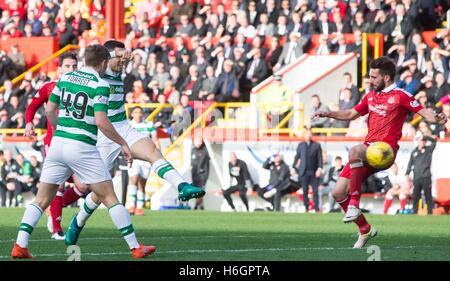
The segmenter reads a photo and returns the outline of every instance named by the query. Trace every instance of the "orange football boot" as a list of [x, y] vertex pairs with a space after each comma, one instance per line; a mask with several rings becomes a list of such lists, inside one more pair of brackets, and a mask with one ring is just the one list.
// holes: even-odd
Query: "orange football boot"
[[137, 208], [135, 211], [134, 215], [139, 216], [143, 216], [144, 214], [144, 210], [141, 208]]
[[146, 246], [141, 243], [139, 248], [135, 248], [131, 250], [132, 256], [133, 258], [138, 259], [143, 258], [149, 255], [150, 255], [156, 251], [156, 247], [152, 246]]
[[135, 213], [136, 208], [134, 207], [130, 207], [129, 206], [128, 211], [130, 215], [134, 215]]
[[28, 248], [23, 248], [21, 247], [16, 243], [13, 248], [11, 253], [11, 257], [14, 259], [30, 259], [35, 258], [29, 253]]

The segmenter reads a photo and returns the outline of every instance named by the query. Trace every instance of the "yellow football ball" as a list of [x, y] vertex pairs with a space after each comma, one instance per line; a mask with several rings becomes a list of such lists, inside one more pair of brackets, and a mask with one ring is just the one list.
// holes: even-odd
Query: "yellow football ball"
[[389, 167], [393, 163], [394, 159], [394, 152], [392, 148], [388, 143], [384, 142], [375, 142], [370, 144], [366, 151], [366, 158], [369, 165], [377, 169], [385, 169]]

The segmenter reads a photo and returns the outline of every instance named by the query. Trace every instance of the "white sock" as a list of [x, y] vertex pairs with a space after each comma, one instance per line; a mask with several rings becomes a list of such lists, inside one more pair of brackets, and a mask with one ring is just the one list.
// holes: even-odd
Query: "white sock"
[[136, 202], [137, 186], [135, 185], [131, 185], [131, 183], [128, 187], [128, 193], [126, 205], [129, 207], [134, 207], [136, 206]]
[[109, 208], [109, 213], [115, 226], [117, 227], [126, 241], [130, 249], [139, 248], [139, 244], [136, 237], [133, 226], [131, 222], [131, 218], [128, 212], [122, 204], [118, 203]]
[[180, 184], [186, 182], [180, 174], [173, 167], [166, 159], [162, 158], [154, 162], [152, 165], [156, 174], [160, 177], [166, 180], [173, 185], [178, 188]]
[[142, 209], [144, 206], [145, 198], [145, 194], [144, 192], [139, 190], [137, 193], [137, 209]]
[[86, 222], [98, 206], [92, 199], [92, 197], [93, 193], [91, 192], [86, 196], [84, 204], [80, 207], [80, 211], [77, 215], [76, 220], [77, 218], [77, 225], [80, 227], [84, 226]]
[[19, 246], [23, 248], [27, 248], [28, 247], [28, 243], [29, 237], [37, 224], [43, 213], [42, 209], [37, 205], [35, 203], [31, 203], [26, 209], [21, 222], [16, 242]]

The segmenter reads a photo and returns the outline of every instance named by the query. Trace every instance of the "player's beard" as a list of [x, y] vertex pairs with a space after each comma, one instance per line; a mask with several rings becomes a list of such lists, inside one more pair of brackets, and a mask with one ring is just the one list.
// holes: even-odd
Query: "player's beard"
[[372, 85], [372, 89], [373, 89], [377, 92], [383, 91], [382, 90], [385, 88], [385, 84], [383, 80], [378, 86]]

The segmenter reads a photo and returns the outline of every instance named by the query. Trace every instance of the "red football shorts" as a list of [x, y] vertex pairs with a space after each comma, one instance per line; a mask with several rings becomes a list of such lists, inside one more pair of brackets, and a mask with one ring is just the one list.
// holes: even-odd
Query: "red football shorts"
[[[348, 178], [346, 179], [351, 179], [351, 172], [350, 163], [347, 163], [340, 174], [339, 177]], [[380, 171], [388, 169], [390, 166], [385, 169], [376, 169], [370, 166], [369, 167], [369, 172], [368, 177], [373, 174]], [[396, 156], [398, 149], [398, 145], [392, 145], [390, 142], [389, 145], [393, 148], [394, 154], [394, 164]], [[366, 142], [362, 143], [367, 147], [371, 144], [370, 143]]]

